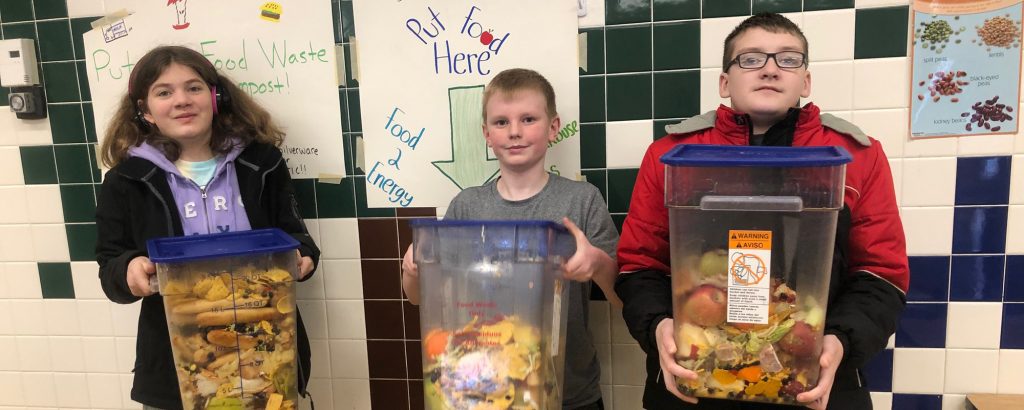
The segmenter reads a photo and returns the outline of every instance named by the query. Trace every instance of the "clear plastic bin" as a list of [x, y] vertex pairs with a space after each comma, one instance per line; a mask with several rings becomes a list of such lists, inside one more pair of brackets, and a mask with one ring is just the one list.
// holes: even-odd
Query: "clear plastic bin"
[[277, 228], [216, 234], [156, 239], [148, 242], [149, 257], [155, 263], [160, 292], [163, 298], [177, 375], [184, 409], [295, 409], [298, 403], [297, 340], [293, 279], [297, 274], [297, 241]]
[[698, 373], [696, 381], [680, 380], [681, 391], [688, 395], [762, 402], [797, 404], [795, 396], [817, 384], [838, 212], [843, 206], [845, 166], [852, 158], [842, 147], [774, 147], [679, 145], [661, 157], [666, 173], [666, 205], [669, 209], [674, 321], [678, 363]]
[[568, 295], [560, 267], [575, 251], [574, 239], [563, 226], [547, 221], [449, 221], [419, 220], [412, 222], [414, 237], [414, 259], [419, 269], [421, 298], [420, 313], [425, 404], [428, 410], [487, 409], [561, 409], [561, 399]]

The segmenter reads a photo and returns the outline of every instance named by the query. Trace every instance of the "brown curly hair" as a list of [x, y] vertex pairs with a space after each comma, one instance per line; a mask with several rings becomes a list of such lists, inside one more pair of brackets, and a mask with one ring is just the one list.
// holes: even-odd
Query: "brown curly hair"
[[176, 63], [191, 68], [208, 86], [217, 88], [230, 96], [230, 102], [218, 108], [218, 113], [213, 117], [210, 147], [215, 153], [223, 154], [228, 152], [237, 144], [244, 146], [255, 141], [280, 146], [285, 134], [273, 121], [269, 113], [227, 77], [217, 72], [213, 64], [197, 51], [181, 46], [161, 46], [151, 50], [138, 60], [130, 74], [128, 88], [106, 130], [100, 148], [100, 159], [104, 166], [112, 168], [128, 158], [128, 150], [145, 142], [160, 149], [170, 161], [178, 160], [181, 146], [175, 141], [162, 135], [155, 125], [146, 126], [136, 119], [138, 111], [149, 112], [146, 103], [150, 87], [169, 66]]

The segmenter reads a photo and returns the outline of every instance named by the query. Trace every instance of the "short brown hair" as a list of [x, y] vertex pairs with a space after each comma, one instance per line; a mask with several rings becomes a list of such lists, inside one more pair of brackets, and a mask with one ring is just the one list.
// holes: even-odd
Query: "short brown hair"
[[549, 81], [539, 73], [533, 70], [520, 68], [505, 69], [493, 77], [485, 89], [483, 96], [482, 115], [485, 122], [487, 118], [487, 105], [490, 98], [499, 92], [509, 95], [525, 90], [534, 90], [539, 92], [544, 96], [546, 104], [546, 114], [553, 119], [557, 114], [555, 93]]
[[728, 68], [733, 58], [732, 54], [734, 51], [736, 37], [748, 30], [754, 28], [759, 28], [772, 33], [786, 33], [791, 34], [797, 37], [801, 40], [803, 47], [803, 53], [809, 54], [809, 46], [806, 37], [797, 25], [787, 18], [777, 13], [761, 13], [748, 18], [735, 27], [734, 30], [725, 38], [722, 66], [723, 72]]

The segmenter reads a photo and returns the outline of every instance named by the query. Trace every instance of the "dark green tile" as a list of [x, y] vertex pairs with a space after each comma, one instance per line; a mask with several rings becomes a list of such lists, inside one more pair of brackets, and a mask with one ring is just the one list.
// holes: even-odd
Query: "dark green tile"
[[699, 68], [700, 52], [700, 21], [689, 21], [687, 22], [658, 24], [654, 25], [653, 32], [654, 43], [653, 48], [654, 70], [660, 70], [690, 68]]
[[652, 86], [650, 73], [636, 74], [613, 76], [607, 76], [608, 121], [651, 119]]
[[[0, 21], [6, 23], [10, 22], [27, 21], [33, 20], [32, 0], [4, 0], [0, 2]], [[5, 38], [19, 38], [17, 37], [7, 37], [5, 32]]]
[[66, 224], [65, 226], [68, 242], [70, 259], [73, 261], [95, 261], [95, 250], [97, 235], [96, 223], [87, 223], [85, 224]]
[[98, 183], [102, 181], [101, 171], [99, 166], [98, 159], [96, 154], [97, 144], [93, 143], [88, 144], [89, 150], [89, 155], [91, 170], [93, 181]]
[[75, 295], [70, 266], [70, 263], [64, 262], [59, 263], [38, 263], [39, 280], [41, 285], [42, 295], [44, 299], [74, 299]]
[[55, 184], [58, 182], [53, 146], [19, 146], [23, 173], [26, 184]]
[[587, 34], [587, 69], [585, 72], [581, 67], [579, 70], [579, 75], [590, 74], [600, 74], [605, 73], [605, 36], [603, 28], [594, 28], [590, 29], [583, 29], [579, 32]]
[[651, 26], [646, 24], [640, 26], [618, 27], [610, 27], [606, 29], [607, 67], [608, 73], [651, 71]]
[[682, 121], [681, 119], [667, 119], [663, 120], [654, 120], [653, 127], [653, 135], [655, 141], [669, 134], [665, 129], [665, 125], [676, 124]]
[[339, 88], [339, 103], [340, 115], [342, 127], [343, 132], [350, 132], [351, 125], [350, 125], [348, 109], [347, 104], [347, 90], [344, 88]]
[[8, 87], [0, 87], [0, 105], [9, 105], [8, 100], [8, 98], [10, 90]]
[[350, 128], [344, 131], [351, 132], [360, 132], [362, 131], [359, 95], [359, 89], [347, 89], [347, 100]]
[[622, 230], [622, 227], [627, 216], [627, 214], [614, 214], [612, 215], [611, 215], [613, 222], [618, 232], [621, 234]]
[[340, 184], [317, 182], [315, 184], [316, 205], [318, 218], [351, 218], [356, 216], [355, 194], [353, 188], [353, 177], [343, 178]]
[[96, 209], [95, 198], [92, 184], [75, 184], [67, 185], [63, 184], [59, 186], [65, 222], [70, 223], [95, 222], [95, 215]]
[[76, 65], [72, 60], [67, 62], [62, 62], [46, 63], [42, 64], [43, 70], [43, 77], [46, 93], [47, 102], [53, 103], [64, 102], [81, 102], [81, 97], [79, 91], [79, 85], [77, 80]]
[[369, 208], [368, 205], [366, 191], [366, 184], [365, 177], [355, 177], [356, 205], [356, 213], [359, 218], [368, 217], [396, 217], [395, 208]]
[[579, 81], [580, 99], [580, 122], [605, 122], [605, 77], [602, 76], [580, 77]]
[[316, 179], [310, 178], [304, 179], [296, 179], [292, 180], [295, 191], [296, 200], [299, 206], [300, 215], [305, 219], [310, 219], [317, 218], [316, 187]]
[[92, 30], [91, 22], [97, 19], [96, 17], [87, 17], [85, 18], [74, 18], [70, 20], [72, 40], [75, 59], [84, 59], [85, 57], [83, 38], [84, 33]]
[[81, 104], [77, 103], [71, 104], [51, 104], [47, 106], [49, 120], [54, 144], [72, 143], [83, 143], [87, 142], [85, 130], [84, 130], [82, 109]]
[[690, 71], [660, 72], [654, 74], [654, 118], [676, 118], [692, 116], [698, 114], [700, 101], [700, 75], [699, 70], [688, 70]]
[[585, 169], [602, 168], [606, 168], [606, 135], [605, 124], [601, 123], [581, 124], [580, 157], [580, 166]]
[[[32, 22], [25, 23], [3, 24], [2, 29], [5, 39], [18, 39], [23, 38], [28, 39], [37, 40], [36, 32], [35, 24]], [[39, 54], [39, 46], [38, 41], [36, 41], [36, 45], [37, 57]], [[6, 2], [0, 1], [1, 4]]]
[[770, 12], [778, 13], [801, 12], [801, 0], [753, 0], [752, 7], [752, 13], [754, 14]]
[[76, 61], [76, 67], [77, 73], [78, 85], [82, 101], [91, 101], [91, 93], [88, 82], [87, 77], [87, 71], [86, 65], [84, 61]]
[[37, 27], [39, 39], [39, 45], [41, 53], [40, 60], [44, 62], [53, 61], [65, 61], [74, 59], [74, 52], [69, 21], [65, 19], [54, 20], [37, 22]]
[[355, 35], [355, 28], [353, 8], [353, 2], [349, 1], [341, 1], [340, 6], [342, 25], [342, 36], [343, 42], [349, 41], [349, 38]]
[[346, 43], [344, 47], [346, 58], [345, 57], [346, 77], [347, 77], [346, 86], [350, 88], [354, 88], [359, 86], [358, 80], [353, 77], [354, 73], [353, 68], [351, 64], [352, 52], [350, 43]]
[[609, 212], [614, 213], [621, 213], [628, 212], [630, 200], [634, 184], [638, 173], [638, 169], [633, 168], [629, 169], [608, 169], [608, 200]]
[[356, 147], [358, 143], [362, 141], [362, 138], [361, 134], [344, 133], [343, 138], [343, 146], [346, 163], [346, 175], [365, 175], [364, 170], [360, 167], [357, 166], [355, 158]]
[[653, 16], [655, 21], [679, 20], [688, 19], [700, 19], [700, 14], [701, 0], [653, 0]]
[[587, 182], [597, 187], [606, 203], [607, 203], [607, 170], [603, 169], [597, 170], [585, 170], [581, 171]]
[[894, 57], [906, 56], [907, 42], [907, 30], [909, 11], [908, 5], [897, 7], [886, 7], [856, 10], [855, 37], [855, 59]]
[[750, 15], [751, 5], [751, 0], [703, 0], [702, 17], [707, 18], [741, 16]]
[[339, 0], [331, 0], [332, 10], [332, 22], [334, 38], [336, 43], [342, 43], [345, 41], [342, 36], [342, 31], [341, 8]]
[[68, 17], [68, 11], [66, 5], [66, 0], [33, 0], [35, 11], [35, 19], [38, 20], [58, 18], [64, 18]]
[[87, 141], [93, 143], [98, 142], [97, 133], [94, 115], [93, 108], [91, 103], [83, 103], [82, 105], [83, 117]]
[[838, 9], [853, 8], [855, 4], [855, 0], [804, 0], [804, 11], [810, 11], [825, 10]]
[[651, 7], [650, 0], [605, 0], [605, 24], [608, 25], [630, 23], [647, 22], [651, 21]]
[[87, 144], [68, 144], [66, 145], [56, 145], [53, 147], [57, 165], [58, 176], [58, 180], [60, 184], [77, 183], [93, 183], [92, 177], [91, 164]]

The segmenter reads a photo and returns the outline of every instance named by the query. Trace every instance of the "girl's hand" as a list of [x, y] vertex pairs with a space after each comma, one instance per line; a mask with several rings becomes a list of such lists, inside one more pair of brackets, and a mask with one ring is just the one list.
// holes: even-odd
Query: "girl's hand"
[[296, 249], [296, 253], [299, 257], [298, 262], [298, 271], [299, 277], [296, 279], [300, 280], [305, 279], [313, 270], [314, 266], [312, 258], [307, 256], [302, 256], [300, 252]]

